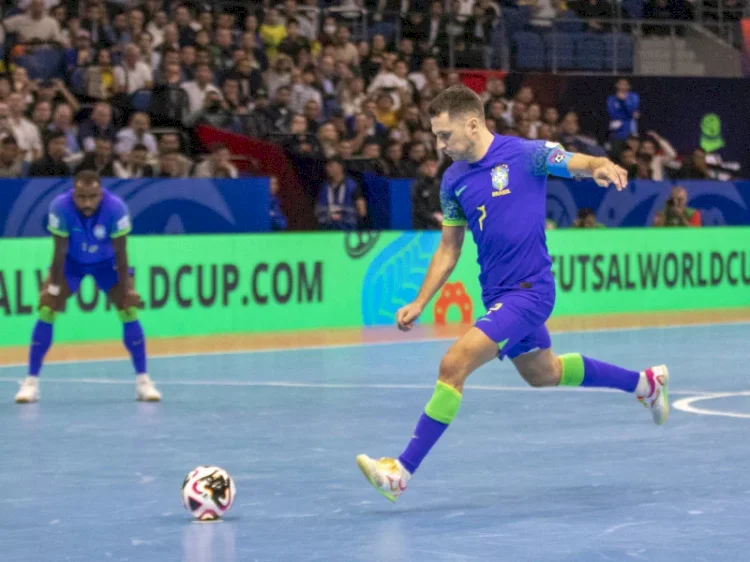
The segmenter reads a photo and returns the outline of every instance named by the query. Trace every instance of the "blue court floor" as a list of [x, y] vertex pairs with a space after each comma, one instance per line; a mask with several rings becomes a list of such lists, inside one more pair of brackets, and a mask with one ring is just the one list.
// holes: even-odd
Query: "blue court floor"
[[[526, 389], [508, 362], [487, 365], [470, 380], [459, 417], [433, 450], [397, 504], [390, 504], [370, 487], [354, 464], [356, 454], [399, 455], [432, 391], [440, 358], [450, 341], [156, 359], [150, 361], [150, 371], [165, 395], [162, 404], [136, 404], [130, 364], [123, 361], [48, 365], [43, 372], [42, 403], [27, 407], [11, 403], [23, 367], [0, 368], [3, 485], [0, 497], [0, 559], [14, 562], [113, 561], [153, 562], [336, 561], [640, 561], [657, 562], [744, 561], [750, 553], [750, 325], [737, 325], [565, 334], [552, 337], [557, 352], [575, 351], [637, 369], [666, 361], [672, 374], [673, 413], [667, 426], [659, 428], [632, 396], [616, 392]], [[223, 466], [236, 480], [238, 495], [230, 516], [222, 523], [193, 523], [180, 503], [180, 486], [186, 473], [199, 463]]]

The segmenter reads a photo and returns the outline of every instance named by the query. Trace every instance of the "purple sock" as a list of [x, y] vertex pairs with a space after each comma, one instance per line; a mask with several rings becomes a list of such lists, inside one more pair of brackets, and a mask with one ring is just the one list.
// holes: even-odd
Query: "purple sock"
[[136, 320], [129, 322], [123, 324], [123, 338], [124, 344], [131, 356], [134, 367], [137, 375], [146, 373], [146, 356], [145, 337], [140, 321]]
[[603, 387], [619, 389], [631, 393], [635, 391], [640, 377], [640, 373], [622, 368], [614, 365], [602, 362], [582, 356], [584, 367], [584, 376], [581, 386], [586, 387]]
[[440, 422], [423, 413], [420, 418], [408, 446], [398, 459], [410, 474], [414, 474], [417, 469], [430, 450], [446, 430], [449, 425]]
[[29, 370], [28, 374], [32, 376], [38, 376], [42, 366], [43, 360], [52, 343], [53, 333], [53, 325], [38, 319], [32, 334], [32, 341], [29, 354]]

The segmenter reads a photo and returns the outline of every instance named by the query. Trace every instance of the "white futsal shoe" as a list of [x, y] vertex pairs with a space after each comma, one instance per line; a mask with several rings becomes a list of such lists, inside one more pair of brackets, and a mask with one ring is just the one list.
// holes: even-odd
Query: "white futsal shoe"
[[356, 457], [357, 465], [368, 480], [380, 493], [388, 499], [393, 502], [406, 490], [407, 484], [411, 476], [409, 472], [405, 469], [397, 459], [389, 458], [382, 458], [378, 460], [373, 459], [364, 454], [362, 454]]
[[651, 410], [653, 421], [658, 425], [662, 425], [667, 421], [669, 414], [669, 404], [668, 393], [669, 373], [666, 365], [652, 367], [641, 373], [641, 379], [636, 390], [636, 398], [647, 408]]
[[36, 376], [28, 376], [21, 384], [20, 388], [15, 397], [15, 402], [21, 404], [33, 403], [39, 401], [40, 394], [39, 385], [39, 378]]
[[136, 375], [136, 401], [153, 402], [157, 402], [161, 401], [161, 394], [148, 374]]

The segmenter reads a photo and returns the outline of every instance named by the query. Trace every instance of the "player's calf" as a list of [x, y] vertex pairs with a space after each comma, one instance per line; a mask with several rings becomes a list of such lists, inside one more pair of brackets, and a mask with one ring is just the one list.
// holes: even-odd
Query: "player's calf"
[[538, 388], [558, 386], [560, 382], [562, 374], [562, 361], [548, 349], [538, 350], [520, 355], [512, 359], [515, 366], [521, 376], [530, 386]]
[[146, 367], [147, 360], [145, 335], [141, 324], [138, 318], [137, 308], [133, 307], [118, 312], [123, 323], [123, 343], [131, 357], [136, 374], [136, 400], [140, 401], [157, 402], [161, 400], [161, 394], [148, 374]]
[[28, 365], [28, 375], [15, 397], [16, 403], [29, 403], [38, 402], [40, 395], [38, 378], [42, 367], [43, 361], [53, 341], [53, 325], [55, 320], [56, 312], [48, 306], [41, 306], [39, 310], [39, 316], [32, 333]]

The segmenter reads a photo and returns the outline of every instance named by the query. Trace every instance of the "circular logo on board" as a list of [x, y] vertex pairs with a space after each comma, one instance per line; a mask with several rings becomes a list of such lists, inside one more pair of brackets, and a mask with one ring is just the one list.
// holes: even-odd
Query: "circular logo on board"
[[106, 230], [104, 226], [102, 225], [96, 225], [93, 230], [93, 234], [97, 239], [102, 240], [106, 237]]

